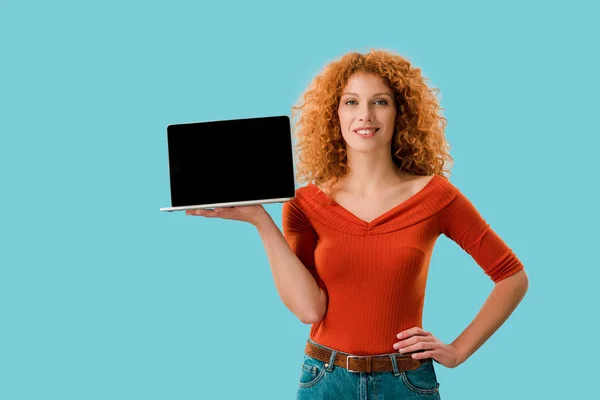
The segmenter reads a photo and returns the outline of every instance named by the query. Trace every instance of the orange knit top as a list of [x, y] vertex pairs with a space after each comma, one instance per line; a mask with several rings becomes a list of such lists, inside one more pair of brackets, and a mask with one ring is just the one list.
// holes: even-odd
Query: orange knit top
[[513, 252], [491, 228], [472, 204], [445, 176], [434, 175], [426, 185], [414, 195], [368, 223], [338, 204], [312, 183], [296, 189], [296, 197], [282, 205], [282, 231], [291, 248], [327, 294], [328, 304], [325, 318], [311, 326], [310, 338], [316, 342], [339, 351], [356, 355], [373, 355], [395, 353], [394, 345], [397, 333], [414, 326], [422, 327], [422, 314], [428, 269], [435, 242], [442, 233], [464, 249], [495, 283], [523, 269], [523, 265]]

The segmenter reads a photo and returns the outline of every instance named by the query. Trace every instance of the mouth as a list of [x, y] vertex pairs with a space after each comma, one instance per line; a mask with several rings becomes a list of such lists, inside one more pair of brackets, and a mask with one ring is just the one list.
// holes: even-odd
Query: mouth
[[362, 137], [370, 137], [374, 135], [379, 129], [380, 128], [360, 128], [353, 130], [355, 131], [353, 132]]

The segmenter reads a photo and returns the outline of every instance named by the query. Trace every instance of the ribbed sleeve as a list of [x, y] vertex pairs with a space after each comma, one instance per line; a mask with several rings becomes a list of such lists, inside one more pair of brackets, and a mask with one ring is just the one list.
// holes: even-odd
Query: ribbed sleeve
[[454, 199], [437, 214], [440, 231], [446, 236], [454, 241], [474, 259], [495, 284], [524, 268], [522, 263], [508, 246], [490, 226], [470, 201], [459, 190]]
[[309, 271], [315, 279], [320, 288], [326, 291], [326, 287], [319, 275], [315, 267], [314, 257], [314, 253], [317, 242], [317, 235], [304, 213], [299, 209], [294, 200], [283, 203], [282, 211], [282, 225], [284, 237], [293, 251], [302, 263]]

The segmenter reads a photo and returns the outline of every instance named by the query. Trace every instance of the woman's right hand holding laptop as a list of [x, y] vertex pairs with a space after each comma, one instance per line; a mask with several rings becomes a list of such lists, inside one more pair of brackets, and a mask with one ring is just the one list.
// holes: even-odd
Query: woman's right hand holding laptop
[[185, 215], [200, 216], [208, 218], [220, 218], [232, 220], [236, 220], [250, 223], [253, 225], [257, 226], [262, 222], [270, 219], [270, 216], [263, 206], [259, 204], [259, 205], [224, 207], [217, 207], [213, 209], [205, 209], [187, 210]]

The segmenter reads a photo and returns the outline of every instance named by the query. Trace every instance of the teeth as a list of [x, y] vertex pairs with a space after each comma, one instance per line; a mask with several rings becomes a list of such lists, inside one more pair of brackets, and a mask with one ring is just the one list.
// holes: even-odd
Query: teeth
[[376, 131], [376, 129], [370, 129], [368, 130], [364, 129], [366, 130], [361, 130], [355, 131], [359, 134], [365, 135], [370, 134]]

